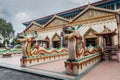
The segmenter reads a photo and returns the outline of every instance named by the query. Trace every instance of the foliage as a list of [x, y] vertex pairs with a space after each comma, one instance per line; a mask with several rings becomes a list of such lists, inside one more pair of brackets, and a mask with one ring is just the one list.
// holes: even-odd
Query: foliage
[[6, 38], [3, 42], [4, 46], [6, 43], [9, 44], [9, 40], [7, 39]]
[[0, 35], [1, 33], [3, 37], [8, 38], [12, 32], [13, 34], [14, 32], [13, 27], [11, 23], [6, 21], [5, 19], [1, 18], [0, 19]]
[[21, 44], [21, 43], [17, 41], [17, 37], [12, 39], [14, 40], [10, 43], [13, 45]]

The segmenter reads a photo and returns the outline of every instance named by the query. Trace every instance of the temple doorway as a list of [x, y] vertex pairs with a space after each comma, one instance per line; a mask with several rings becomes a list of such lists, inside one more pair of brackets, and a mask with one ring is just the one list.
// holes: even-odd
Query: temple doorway
[[48, 49], [50, 46], [50, 38], [47, 36], [45, 39], [47, 47]]
[[84, 36], [86, 45], [87, 47], [90, 46], [97, 47], [99, 42], [99, 39], [97, 35], [96, 34], [97, 32], [90, 27], [87, 32], [86, 32]]
[[111, 30], [105, 26], [104, 25], [104, 30], [101, 32], [96, 34], [102, 38], [101, 43], [103, 44], [102, 48], [103, 46], [103, 50], [104, 54], [103, 52], [103, 58], [102, 56], [103, 59], [109, 61], [107, 60], [112, 60], [114, 57], [115, 55], [117, 58], [117, 54], [116, 54], [118, 51], [117, 45], [114, 44], [114, 36], [117, 35], [116, 30], [117, 29]]
[[61, 37], [56, 33], [55, 33], [52, 39], [53, 48], [59, 48], [61, 45]]
[[60, 41], [53, 41], [53, 47], [55, 48], [59, 48], [60, 46]]
[[112, 36], [108, 35], [104, 36], [103, 37], [105, 41], [105, 46], [112, 46], [113, 42], [112, 44]]
[[86, 41], [86, 46], [88, 47], [90, 45], [95, 46], [93, 47], [97, 46], [97, 42], [96, 44], [97, 38], [87, 38]]

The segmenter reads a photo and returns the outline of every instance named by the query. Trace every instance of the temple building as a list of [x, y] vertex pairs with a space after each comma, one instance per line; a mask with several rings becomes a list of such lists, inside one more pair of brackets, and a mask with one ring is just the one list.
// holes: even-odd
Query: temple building
[[61, 35], [62, 27], [63, 25], [67, 26], [71, 26], [76, 27], [80, 25], [82, 25], [79, 30], [79, 32], [83, 38], [83, 42], [85, 42], [86, 46], [89, 46], [90, 44], [93, 46], [100, 46], [115, 45], [120, 47], [120, 9], [120, 0], [103, 0], [90, 4], [86, 5], [76, 8], [62, 12], [47, 16], [34, 20], [23, 23], [26, 27], [26, 28], [23, 32], [26, 34], [31, 34], [35, 32], [36, 31], [38, 35], [39, 38], [38, 41], [41, 40], [40, 45], [47, 47], [45, 48], [51, 47], [58, 48], [61, 46], [65, 46], [66, 42], [64, 42], [64, 39], [62, 33]]

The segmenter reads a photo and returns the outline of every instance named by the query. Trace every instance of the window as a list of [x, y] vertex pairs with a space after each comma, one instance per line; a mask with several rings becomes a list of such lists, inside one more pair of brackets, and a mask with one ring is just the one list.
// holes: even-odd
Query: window
[[87, 38], [86, 41], [86, 45], [87, 47], [91, 45], [95, 47], [96, 45], [97, 47], [97, 38]]
[[117, 4], [117, 9], [120, 9], [120, 2], [118, 3]]
[[105, 7], [108, 9], [110, 9], [110, 5], [109, 5]]
[[114, 10], [114, 5], [112, 5], [114, 4], [110, 5], [110, 9]]

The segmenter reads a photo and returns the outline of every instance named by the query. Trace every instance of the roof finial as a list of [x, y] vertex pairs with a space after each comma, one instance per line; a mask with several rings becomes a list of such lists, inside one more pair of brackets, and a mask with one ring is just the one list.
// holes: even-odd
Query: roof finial
[[92, 3], [88, 2], [88, 6], [91, 6], [91, 4]]
[[55, 16], [57, 16], [56, 12], [54, 15]]
[[107, 28], [104, 24], [104, 29], [108, 29]]

